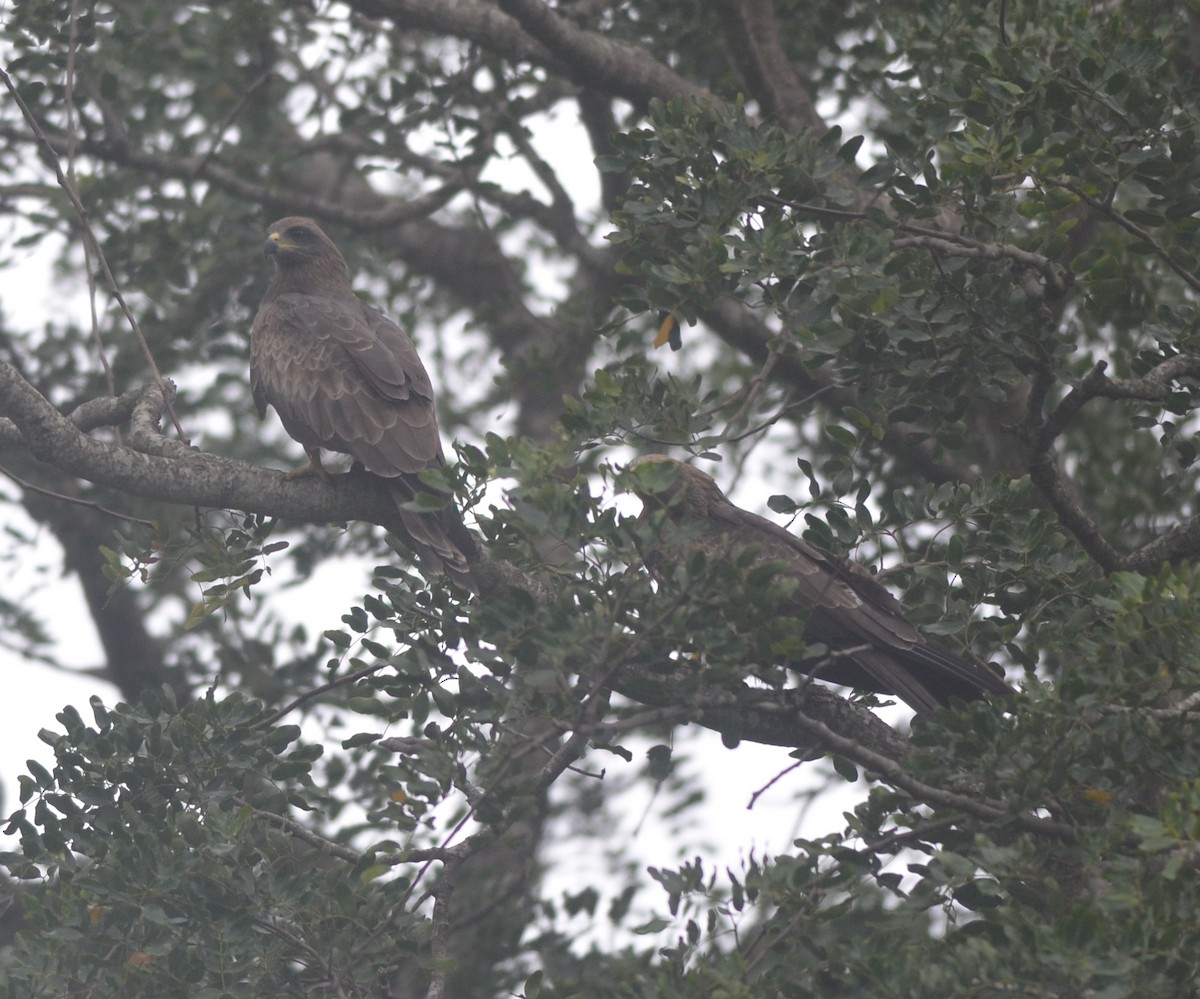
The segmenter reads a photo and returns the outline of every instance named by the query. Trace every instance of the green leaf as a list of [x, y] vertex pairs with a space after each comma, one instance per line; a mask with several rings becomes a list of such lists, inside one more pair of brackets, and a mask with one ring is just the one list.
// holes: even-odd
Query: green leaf
[[846, 758], [836, 754], [832, 754], [830, 758], [835, 771], [842, 779], [848, 782], [853, 783], [858, 780], [858, 770], [855, 764]]
[[648, 767], [650, 776], [657, 781], [665, 780], [672, 770], [672, 751], [670, 746], [660, 744], [650, 747], [647, 751]]

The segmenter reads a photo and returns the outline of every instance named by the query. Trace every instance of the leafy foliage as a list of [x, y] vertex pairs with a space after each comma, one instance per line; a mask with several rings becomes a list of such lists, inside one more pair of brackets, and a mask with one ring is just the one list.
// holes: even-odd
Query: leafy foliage
[[[0, 323], [0, 463], [8, 474], [5, 564], [19, 592], [0, 594], [0, 643], [33, 660], [63, 660], [64, 637], [23, 604], [44, 532], [83, 591], [115, 688], [41, 734], [54, 758], [29, 762], [8, 827], [0, 981], [14, 996], [549, 995], [553, 996], [1186, 995], [1197, 991], [1200, 639], [1197, 407], [1200, 171], [1197, 16], [1190, 4], [848, 4], [814, 0], [566, 4], [389, 3], [178, 5], [43, 0], [12, 4], [0, 155], [3, 267], [16, 276], [32, 251], [52, 260], [61, 313]], [[360, 290], [410, 329], [439, 385], [439, 412], [458, 461], [427, 484], [456, 494], [482, 546], [477, 597], [417, 573], [407, 552], [364, 522], [285, 523], [278, 497], [346, 497], [349, 486], [255, 477], [296, 451], [275, 424], [255, 421], [245, 379], [246, 328], [267, 276], [255, 257], [266, 222], [292, 213], [315, 215], [343, 247]], [[690, 559], [652, 582], [641, 557], [675, 526], [627, 501], [630, 492], [670, 495], [664, 467], [626, 468], [630, 452], [662, 448], [708, 463], [737, 501], [878, 575], [926, 632], [1005, 667], [1022, 692], [1006, 704], [970, 703], [893, 728], [874, 697], [837, 696], [781, 666], [805, 646], [804, 621], [778, 613], [792, 583], [748, 553]], [[725, 864], [721, 829], [701, 819], [708, 760], [756, 742], [779, 748], [775, 777], [744, 772], [746, 796], [794, 794], [800, 774], [859, 795], [838, 817], [824, 812], [786, 849]], [[194, 451], [145, 429], [148, 358], [179, 385], [169, 413]], [[646, 798], [672, 838], [651, 858], [632, 839]], [[348, 559], [365, 568], [353, 597], [323, 580]], [[649, 349], [662, 321], [679, 323], [678, 353]], [[323, 592], [318, 609], [294, 613], [296, 586]], [[87, 441], [30, 407], [46, 399]], [[78, 473], [84, 443], [102, 448], [103, 462]]]

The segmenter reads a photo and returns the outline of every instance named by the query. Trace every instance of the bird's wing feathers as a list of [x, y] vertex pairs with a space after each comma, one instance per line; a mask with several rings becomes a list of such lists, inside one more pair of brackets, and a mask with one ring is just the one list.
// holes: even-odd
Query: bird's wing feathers
[[266, 400], [275, 406], [288, 432], [308, 448], [321, 447], [350, 454], [373, 473], [388, 477], [415, 473], [441, 459], [442, 453], [430, 381], [411, 341], [398, 326], [354, 297], [331, 298], [289, 293], [264, 306], [256, 323], [251, 375], [256, 402], [264, 410]]
[[429, 401], [433, 398], [432, 384], [413, 343], [400, 327], [374, 308], [362, 305], [363, 323], [370, 334], [362, 337], [363, 325], [357, 325], [355, 343], [346, 345], [362, 372], [380, 395], [398, 402], [403, 402], [414, 396]]
[[892, 594], [864, 571], [855, 571], [770, 520], [735, 506], [722, 495], [719, 502], [709, 506], [710, 519], [730, 534], [731, 540], [743, 547], [750, 544], [761, 544], [763, 561], [778, 561], [786, 564], [798, 585], [792, 599], [797, 603], [845, 629], [848, 636], [906, 646], [910, 646], [922, 640], [918, 631], [902, 616], [900, 606]]
[[892, 594], [860, 566], [839, 561], [768, 519], [737, 507], [727, 499], [710, 476], [679, 463], [683, 491], [677, 515], [705, 524], [705, 547], [725, 554], [754, 545], [759, 549], [759, 564], [782, 563], [794, 587], [786, 603], [807, 617], [806, 638], [827, 647], [828, 653], [801, 664], [820, 678], [862, 689], [894, 694], [921, 713], [937, 709], [954, 696], [970, 699], [983, 693], [1006, 694], [1011, 692], [1000, 677], [983, 665], [957, 655], [923, 636], [904, 616], [901, 606]]
[[385, 479], [398, 511], [393, 530], [406, 541], [429, 571], [446, 573], [462, 587], [478, 592], [470, 567], [477, 546], [447, 495], [441, 509], [410, 509], [410, 505], [421, 485], [418, 476], [423, 469], [444, 464], [431, 382], [413, 344], [400, 327], [360, 300], [352, 291], [347, 264], [335, 245], [312, 219], [288, 216], [270, 226], [264, 252], [275, 259], [275, 271], [251, 330], [251, 385], [254, 402], [263, 416], [268, 405], [274, 406], [287, 432], [315, 458], [320, 448], [349, 454], [373, 476]]

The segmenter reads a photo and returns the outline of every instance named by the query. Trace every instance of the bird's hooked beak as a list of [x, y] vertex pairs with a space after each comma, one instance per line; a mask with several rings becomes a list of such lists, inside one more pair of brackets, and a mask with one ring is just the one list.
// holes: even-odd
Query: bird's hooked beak
[[282, 236], [279, 232], [275, 231], [269, 234], [264, 244], [263, 249], [264, 256], [271, 257], [280, 252]]

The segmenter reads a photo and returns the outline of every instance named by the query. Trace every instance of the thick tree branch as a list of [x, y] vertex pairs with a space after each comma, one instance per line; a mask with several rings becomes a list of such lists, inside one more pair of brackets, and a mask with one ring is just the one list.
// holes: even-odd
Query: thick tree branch
[[[0, 424], [0, 430], [9, 441], [15, 436], [34, 458], [90, 482], [136, 495], [165, 502], [221, 508], [232, 507], [248, 512], [277, 516], [305, 524], [358, 519], [387, 526], [395, 507], [385, 488], [353, 475], [295, 481], [278, 472], [193, 451], [180, 443], [159, 437], [158, 454], [140, 452], [129, 446], [100, 442], [82, 433], [72, 421], [60, 413], [10, 365], [0, 361], [0, 411], [12, 424]], [[116, 401], [107, 404], [95, 403], [95, 411], [118, 407]]]
[[900, 760], [910, 751], [908, 740], [868, 710], [816, 684], [784, 690], [743, 687], [736, 689], [696, 683], [692, 677], [674, 672], [664, 674], [659, 663], [620, 671], [612, 679], [613, 689], [636, 702], [666, 708], [678, 706], [681, 686], [689, 691], [684, 718], [675, 721], [690, 721], [716, 731], [731, 745], [742, 740], [791, 748], [826, 749], [798, 719], [817, 718], [847, 739], [889, 759]]
[[439, 35], [447, 35], [469, 42], [514, 62], [525, 62], [551, 67], [558, 67], [558, 61], [554, 53], [528, 34], [517, 20], [486, 0], [350, 0], [349, 7], [369, 16], [389, 20], [398, 28], [409, 30], [416, 29]]
[[502, 0], [497, 4], [469, 0], [352, 0], [351, 7], [373, 17], [387, 18], [399, 28], [418, 29], [460, 38], [509, 60], [540, 66], [587, 88], [641, 103], [655, 97], [664, 100], [691, 98], [715, 99], [711, 92], [675, 74], [650, 53], [578, 27], [538, 0]]
[[620, 96], [639, 104], [656, 98], [666, 101], [693, 98], [719, 103], [711, 92], [675, 74], [648, 52], [582, 29], [565, 19], [540, 0], [498, 0], [500, 7], [517, 21], [528, 35], [553, 52], [564, 75], [583, 86]]
[[1060, 521], [1086, 552], [1107, 574], [1128, 568], [1126, 557], [1114, 548], [1104, 536], [1098, 524], [1084, 510], [1081, 504], [1069, 488], [1053, 451], [1049, 450], [1033, 450], [1030, 455], [1029, 466], [1031, 480], [1047, 499]]
[[757, 99], [765, 113], [777, 117], [786, 131], [794, 135], [808, 129], [824, 130], [827, 126], [816, 111], [808, 90], [792, 66], [781, 45], [782, 34], [775, 18], [772, 0], [717, 0], [715, 8], [726, 30], [725, 40], [731, 52], [734, 64], [750, 95]]

